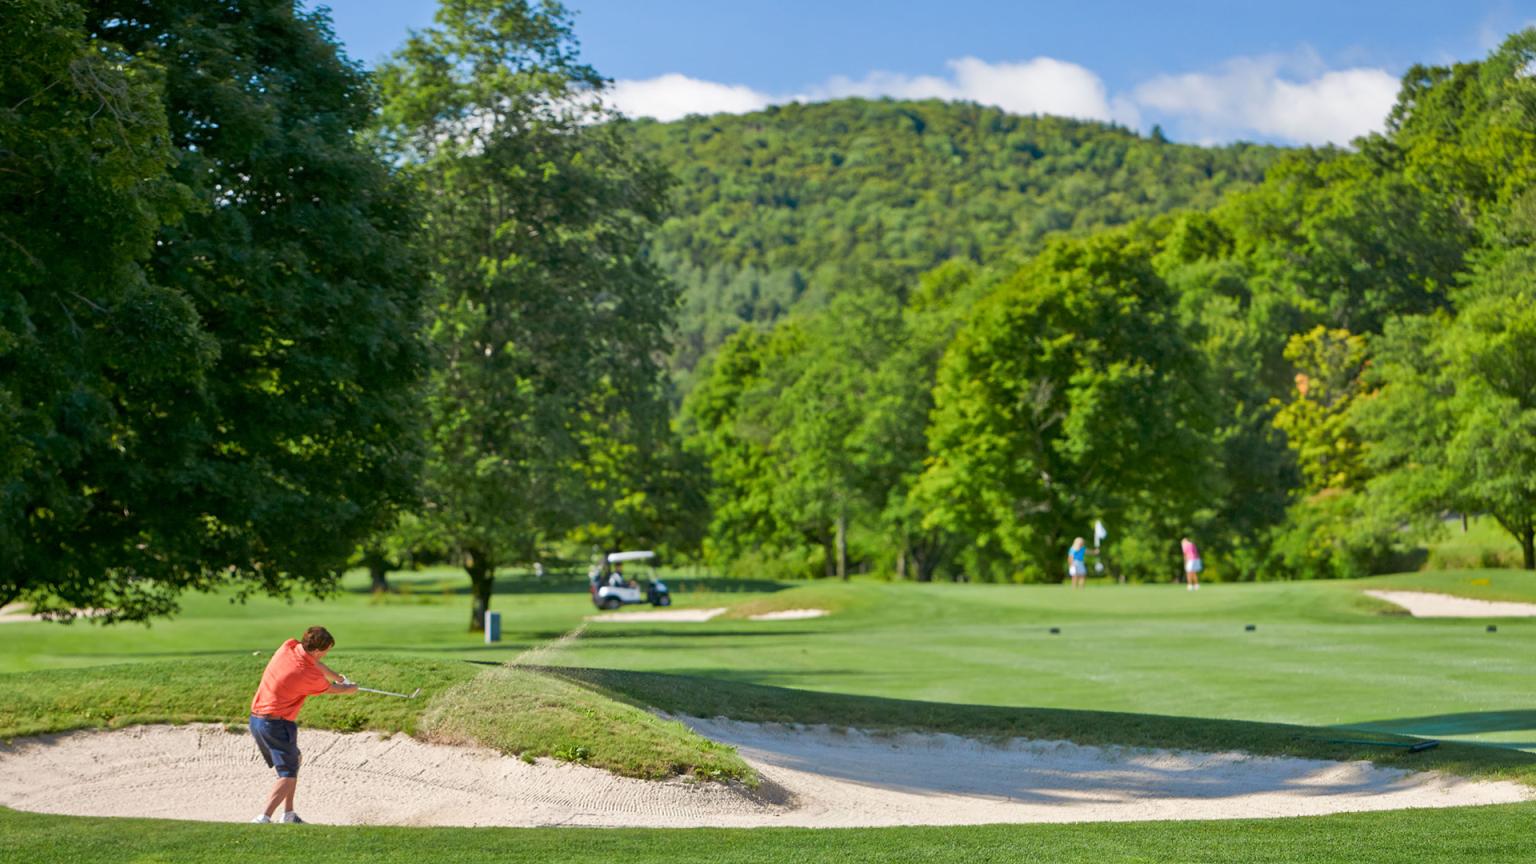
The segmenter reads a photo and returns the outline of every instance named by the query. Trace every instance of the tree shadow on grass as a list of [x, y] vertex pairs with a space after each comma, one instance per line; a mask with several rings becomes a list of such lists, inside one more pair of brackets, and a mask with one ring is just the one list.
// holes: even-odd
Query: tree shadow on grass
[[[1397, 718], [1359, 723], [1341, 724], [1339, 728], [1425, 737], [1464, 736], [1493, 732], [1527, 731], [1536, 732], [1536, 709], [1509, 709], [1493, 711], [1467, 712], [1404, 718]], [[1495, 741], [1486, 741], [1487, 745], [1506, 747], [1529, 747], [1533, 744]]]
[[[1219, 719], [1063, 709], [943, 703], [810, 691], [758, 683], [776, 678], [792, 679], [797, 670], [699, 670], [696, 676], [574, 667], [530, 667], [573, 682], [616, 700], [673, 715], [708, 718], [721, 717], [747, 722], [816, 725], [886, 734], [908, 731], [941, 732], [995, 742], [1006, 740], [1069, 741], [1084, 745], [1160, 749], [1210, 754], [1234, 752], [1335, 761], [1363, 760], [1409, 770], [1438, 770], [1462, 776], [1494, 776], [1536, 782], [1536, 754], [1450, 742], [1430, 751], [1411, 753], [1404, 747], [1384, 747], [1338, 742], [1338, 729]], [[1313, 780], [1295, 780], [1295, 794], [1334, 794], [1348, 789], [1348, 778], [1313, 786]], [[1149, 789], [1172, 778], [1154, 767], [1139, 766], [1134, 788]], [[1187, 787], [1198, 797], [1238, 794], [1236, 789], [1216, 780]], [[817, 677], [862, 675], [861, 670], [818, 671]], [[1419, 739], [1379, 733], [1382, 742], [1413, 743]], [[1024, 797], [1032, 792], [1010, 787], [1009, 796]]]

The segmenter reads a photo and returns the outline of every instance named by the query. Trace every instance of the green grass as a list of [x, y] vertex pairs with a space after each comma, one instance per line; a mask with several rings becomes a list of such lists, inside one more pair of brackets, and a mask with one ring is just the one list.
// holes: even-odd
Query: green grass
[[[363, 693], [310, 697], [301, 713], [304, 727], [350, 732], [408, 733], [432, 742], [485, 745], [508, 755], [585, 763], [626, 776], [655, 779], [681, 775], [711, 780], [739, 780], [755, 786], [756, 775], [731, 748], [706, 739], [678, 723], [661, 719], [631, 704], [577, 685], [564, 678], [508, 666], [483, 666], [454, 661], [367, 657], [348, 662], [348, 673], [367, 686], [404, 693], [421, 686], [418, 699], [402, 699]], [[211, 722], [244, 727], [252, 695], [268, 657], [250, 657], [138, 664], [0, 675], [0, 740], [81, 729], [116, 728], [137, 724]]]
[[[131, 662], [249, 655], [253, 650], [270, 651], [285, 638], [299, 636], [309, 625], [324, 625], [338, 638], [337, 657], [410, 655], [505, 662], [578, 626], [593, 612], [583, 575], [561, 574], [538, 580], [518, 571], [501, 573], [491, 607], [502, 615], [503, 642], [490, 646], [468, 628], [470, 614], [469, 581], [462, 569], [445, 567], [390, 576], [399, 593], [373, 596], [365, 573], [348, 574], [338, 595], [324, 600], [298, 597], [291, 601], [254, 596], [242, 605], [223, 593], [185, 595], [179, 616], [145, 625], [102, 626], [83, 620], [66, 625], [42, 622], [0, 623], [0, 672]], [[776, 583], [706, 579], [683, 574], [670, 578], [677, 607], [718, 606], [760, 597], [777, 587]]]
[[1414, 619], [1360, 593], [1367, 587], [1415, 588], [1499, 599], [1536, 600], [1536, 576], [1516, 571], [1457, 571], [1357, 581], [1212, 585], [1194, 594], [1171, 586], [1095, 586], [1077, 593], [1060, 586], [825, 584], [779, 592], [771, 599], [786, 606], [842, 604], [842, 613], [826, 618], [785, 622], [712, 621], [705, 624], [595, 626], [553, 661], [561, 665], [656, 672], [815, 691], [947, 703], [1053, 708], [1382, 729], [1410, 734], [1451, 735], [1516, 746], [1536, 746], [1536, 681], [1527, 659], [1536, 655], [1536, 619], [1500, 620], [1493, 635], [1482, 620]]
[[684, 775], [706, 780], [739, 780], [756, 787], [757, 774], [728, 746], [703, 738], [678, 722], [661, 719], [640, 706], [615, 699], [594, 688], [578, 686], [567, 679], [517, 667], [494, 667], [435, 701], [423, 720], [431, 740], [442, 743], [479, 743], [512, 755], [547, 756], [602, 768], [627, 776], [655, 779]]
[[0, 809], [0, 860], [41, 864], [229, 864], [234, 861], [383, 864], [483, 862], [545, 864], [580, 862], [767, 864], [835, 861], [841, 864], [898, 864], [902, 862], [1050, 862], [1062, 864], [1213, 864], [1231, 862], [1250, 864], [1453, 864], [1530, 861], [1530, 826], [1536, 818], [1536, 803], [1446, 810], [1425, 810], [1266, 820], [866, 829], [638, 830], [405, 828], [245, 825], [45, 816]]
[[1204, 718], [1057, 709], [1021, 708], [912, 701], [840, 694], [826, 694], [678, 676], [595, 669], [553, 668], [546, 671], [580, 684], [605, 697], [676, 714], [757, 722], [816, 724], [881, 732], [919, 731], [942, 732], [984, 739], [1068, 740], [1087, 745], [1179, 749], [1206, 752], [1242, 751], [1255, 754], [1344, 761], [1368, 760], [1384, 766], [1420, 770], [1438, 770], [1463, 776], [1514, 780], [1536, 786], [1536, 754], [1511, 749], [1452, 743], [1414, 754], [1403, 748], [1346, 743], [1341, 740], [1413, 743], [1417, 738], [1378, 733], [1343, 732], [1327, 728]]
[[[1365, 587], [1412, 588], [1490, 599], [1536, 601], [1536, 576], [1514, 570], [1411, 573], [1354, 582], [1212, 585], [1195, 594], [1169, 586], [1094, 586], [1078, 593], [1056, 586], [723, 583], [672, 578], [679, 606], [729, 606], [730, 613], [707, 623], [594, 623], [553, 651], [527, 653], [578, 628], [592, 611], [580, 580], [504, 579], [492, 607], [503, 612], [506, 643], [487, 647], [466, 630], [465, 580], [448, 570], [395, 579], [409, 590], [382, 600], [368, 596], [354, 576], [345, 595], [328, 603], [259, 600], [237, 607], [216, 596], [190, 598], [185, 616], [150, 628], [0, 624], [0, 669], [39, 670], [0, 678], [0, 734], [157, 720], [241, 720], [264, 652], [315, 622], [338, 635], [333, 667], [386, 689], [425, 687], [417, 703], [382, 698], [355, 715], [353, 698], [318, 697], [305, 710], [305, 725], [404, 731], [491, 743], [506, 752], [555, 753], [647, 777], [688, 764], [703, 776], [733, 776], [725, 757], [640, 710], [651, 705], [673, 712], [887, 729], [937, 729], [986, 737], [1020, 735], [1077, 741], [1345, 758], [1533, 782], [1532, 756], [1511, 748], [1536, 747], [1536, 679], [1527, 662], [1536, 647], [1536, 621], [1473, 621], [1413, 619], [1360, 593]], [[265, 833], [241, 826], [66, 818], [0, 811], [0, 860], [135, 861], [323, 860], [327, 861], [474, 860], [955, 861], [1028, 859], [1059, 861], [1521, 861], [1535, 805], [1242, 822], [866, 830], [624, 831], [333, 828]], [[1452, 742], [1423, 754], [1328, 743], [1324, 738], [1391, 734], [1435, 736]], [[830, 618], [752, 623], [745, 614], [807, 606], [835, 610]], [[636, 747], [599, 752], [615, 722], [639, 730]], [[461, 660], [505, 662], [517, 658], [551, 669], [476, 666]]]
[[[0, 675], [0, 739], [89, 728], [119, 728], [133, 724], [211, 722], [244, 724], [250, 712], [250, 702], [269, 656], [242, 657], [148, 663]], [[474, 677], [481, 669], [470, 664], [417, 659], [387, 660], [367, 658], [348, 663], [348, 674], [367, 686], [399, 692], [423, 687], [421, 698], [410, 700], [364, 694], [311, 696], [302, 711], [302, 723], [308, 727], [345, 731], [416, 732], [421, 714], [446, 692]]]
[[[1536, 575], [1507, 570], [1414, 573], [1353, 582], [1214, 584], [1195, 594], [1168, 585], [1096, 586], [1076, 593], [1059, 586], [921, 585], [868, 582], [803, 584], [780, 591], [774, 583], [748, 583], [755, 593], [696, 590], [732, 583], [699, 582], [676, 596], [679, 607], [725, 605], [742, 614], [774, 608], [820, 607], [837, 610], [830, 618], [758, 623], [723, 616], [707, 623], [593, 623], [550, 664], [657, 672], [817, 691], [945, 703], [1072, 709], [1378, 729], [1536, 747], [1536, 681], [1525, 659], [1536, 654], [1536, 619], [1497, 621], [1499, 633], [1486, 634], [1484, 620], [1415, 620], [1361, 594], [1366, 587], [1416, 588], [1490, 599], [1536, 601]], [[311, 623], [326, 623], [339, 638], [334, 665], [345, 672], [364, 657], [407, 657], [508, 661], [579, 626], [593, 611], [579, 579], [538, 585], [527, 579], [503, 579], [493, 606], [504, 614], [505, 643], [488, 647], [465, 629], [469, 601], [456, 572], [440, 571], [394, 581], [415, 586], [411, 595], [375, 604], [353, 576], [354, 591], [329, 604], [258, 601], [235, 607], [217, 597], [191, 597], [186, 616], [150, 627], [34, 624], [0, 624], [0, 670], [191, 658], [238, 658], [273, 646]]]
[[1460, 520], [1450, 520], [1442, 524], [1437, 532], [1426, 541], [1427, 553], [1425, 565], [1430, 570], [1518, 567], [1522, 561], [1521, 551], [1517, 541], [1490, 516], [1476, 516], [1469, 518], [1465, 532]]

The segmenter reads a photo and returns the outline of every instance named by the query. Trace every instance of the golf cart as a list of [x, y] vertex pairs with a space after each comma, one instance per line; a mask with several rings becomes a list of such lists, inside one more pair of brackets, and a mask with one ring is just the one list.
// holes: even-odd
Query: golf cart
[[638, 582], [622, 571], [626, 562], [652, 561], [657, 556], [651, 551], [622, 551], [608, 554], [588, 572], [592, 602], [598, 609], [609, 610], [628, 604], [649, 603], [654, 606], [671, 606], [671, 599], [667, 586], [655, 577], [653, 568], [647, 564], [647, 578]]

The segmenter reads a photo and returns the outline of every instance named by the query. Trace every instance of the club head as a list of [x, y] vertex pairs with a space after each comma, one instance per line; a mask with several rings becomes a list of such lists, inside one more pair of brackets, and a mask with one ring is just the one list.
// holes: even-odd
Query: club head
[[412, 693], [409, 698], [413, 699], [417, 697], [421, 691], [421, 688], [417, 687]]

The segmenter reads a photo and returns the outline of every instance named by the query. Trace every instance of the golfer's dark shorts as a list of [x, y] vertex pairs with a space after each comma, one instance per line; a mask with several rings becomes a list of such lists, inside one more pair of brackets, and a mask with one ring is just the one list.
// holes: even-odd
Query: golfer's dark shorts
[[262, 756], [268, 765], [276, 770], [277, 775], [282, 778], [295, 778], [300, 764], [300, 753], [297, 743], [297, 723], [282, 719], [268, 719], [251, 714], [249, 725]]

